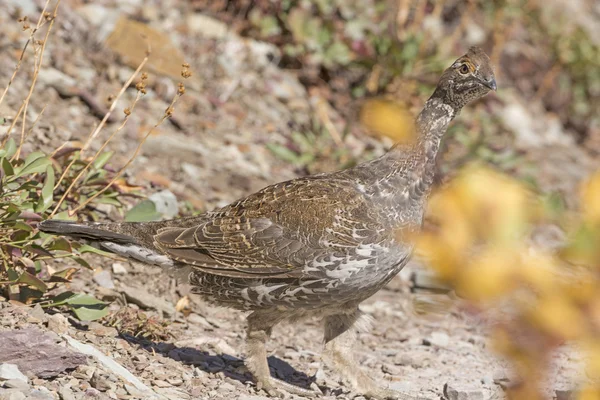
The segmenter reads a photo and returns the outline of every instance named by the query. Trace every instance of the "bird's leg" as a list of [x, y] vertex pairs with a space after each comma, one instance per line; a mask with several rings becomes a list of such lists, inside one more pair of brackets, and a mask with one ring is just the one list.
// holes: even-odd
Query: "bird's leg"
[[272, 328], [283, 319], [283, 315], [281, 315], [275, 311], [270, 310], [268, 311], [256, 311], [248, 316], [247, 347], [247, 352], [246, 365], [248, 369], [252, 374], [257, 382], [257, 387], [266, 391], [272, 396], [282, 396], [285, 392], [302, 396], [315, 396], [317, 393], [311, 390], [304, 389], [272, 377], [271, 376], [267, 360], [266, 343], [271, 334]]
[[352, 352], [361, 324], [365, 325], [369, 323], [358, 309], [349, 313], [332, 315], [325, 318], [324, 334], [325, 346], [322, 358], [325, 364], [344, 379], [349, 381], [356, 391], [368, 398], [381, 399], [414, 400], [427, 400], [386, 388], [382, 387], [372, 378], [361, 369], [354, 359]]

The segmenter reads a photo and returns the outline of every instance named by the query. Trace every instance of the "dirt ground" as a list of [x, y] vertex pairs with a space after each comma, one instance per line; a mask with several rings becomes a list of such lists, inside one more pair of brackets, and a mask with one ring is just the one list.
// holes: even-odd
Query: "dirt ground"
[[[125, 163], [148, 128], [161, 116], [177, 87], [180, 58], [190, 63], [193, 75], [186, 83], [186, 93], [176, 107], [175, 116], [151, 136], [127, 172], [129, 181], [144, 186], [147, 194], [167, 190], [196, 209], [205, 210], [225, 204], [272, 183], [297, 176], [300, 170], [269, 152], [266, 143], [285, 143], [291, 133], [310, 119], [318, 99], [301, 84], [294, 73], [277, 67], [278, 48], [229, 33], [225, 24], [197, 13], [187, 13], [183, 2], [173, 0], [148, 4], [136, 0], [87, 2], [63, 0], [53, 36], [48, 40], [44, 62], [30, 107], [30, 122], [46, 107], [24, 150], [50, 151], [67, 140], [84, 140], [100, 120], [84, 97], [92, 97], [100, 110], [106, 109], [104, 98], [116, 93], [133, 70], [116, 50], [104, 46], [120, 15], [135, 15], [169, 39], [163, 48], [152, 51], [166, 54], [154, 69], [164, 68], [161, 74], [151, 71], [150, 93], [139, 103], [129, 123], [109, 146], [118, 154], [113, 161], [116, 167]], [[95, 271], [80, 270], [69, 289], [94, 294], [97, 298], [113, 301], [111, 311], [127, 305], [169, 323], [165, 340], [143, 341], [96, 322], [82, 323], [67, 315], [45, 313], [39, 308], [20, 307], [0, 301], [0, 333], [33, 327], [54, 334], [53, 339], [61, 348], [87, 344], [126, 369], [131, 375], [93, 355], [86, 364], [45, 379], [33, 376], [25, 387], [0, 387], [0, 399], [231, 399], [260, 400], [267, 395], [256, 387], [243, 364], [245, 328], [244, 313], [211, 306], [189, 293], [189, 287], [159, 269], [118, 260], [89, 256]], [[455, 399], [500, 399], [511, 374], [504, 362], [492, 354], [486, 338], [484, 318], [456, 305], [435, 319], [415, 315], [409, 276], [422, 267], [412, 263], [385, 288], [363, 304], [362, 310], [373, 318], [372, 330], [361, 334], [355, 352], [361, 366], [384, 384], [402, 391], [432, 399], [441, 398], [446, 384], [460, 392]], [[268, 345], [272, 375], [309, 388], [319, 367], [322, 333], [317, 320], [299, 324], [277, 326]], [[555, 152], [534, 148], [524, 153], [529, 162], [543, 163], [538, 172], [543, 186], [568, 191], [598, 163], [572, 141], [567, 139]], [[8, 6], [0, 9], [0, 82], [7, 82], [25, 38], [14, 18], [17, 6], [27, 15], [37, 15], [37, 0], [8, 0]], [[576, 349], [567, 348], [554, 356], [557, 365], [545, 388], [550, 399], [576, 387], [584, 375]], [[345, 141], [350, 153], [359, 158], [368, 147], [372, 155], [381, 154], [389, 143], [373, 139], [353, 128]], [[350, 399], [356, 396], [345, 386], [317, 375], [316, 379], [325, 399]], [[128, 89], [116, 110], [115, 121], [108, 124], [91, 147], [97, 149], [119, 124], [122, 112], [136, 92]], [[13, 95], [0, 106], [0, 116], [14, 115], [19, 105], [19, 95]], [[26, 93], [31, 71], [24, 71], [12, 86], [10, 94]], [[175, 311], [177, 302], [188, 295], [191, 313]], [[75, 96], [59, 94], [64, 86], [82, 88]], [[329, 118], [334, 123], [342, 119], [335, 109], [328, 108]]]

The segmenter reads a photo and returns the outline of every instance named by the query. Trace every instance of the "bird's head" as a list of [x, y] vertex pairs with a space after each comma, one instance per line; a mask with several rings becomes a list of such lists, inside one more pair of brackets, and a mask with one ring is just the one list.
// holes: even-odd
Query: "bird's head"
[[432, 97], [436, 97], [441, 98], [444, 103], [452, 106], [455, 110], [459, 110], [468, 103], [482, 97], [492, 90], [496, 91], [496, 81], [490, 59], [479, 47], [471, 47], [467, 53], [455, 61], [449, 68], [445, 70]]

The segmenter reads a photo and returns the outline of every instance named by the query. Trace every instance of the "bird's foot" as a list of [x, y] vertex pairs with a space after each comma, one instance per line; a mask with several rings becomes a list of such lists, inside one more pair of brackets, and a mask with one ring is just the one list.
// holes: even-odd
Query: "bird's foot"
[[264, 380], [260, 380], [257, 384], [257, 388], [265, 391], [272, 397], [279, 397], [281, 398], [286, 397], [287, 394], [293, 394], [305, 397], [315, 397], [323, 394], [318, 389], [316, 390], [305, 389], [288, 383], [271, 377], [267, 378], [269, 379]]

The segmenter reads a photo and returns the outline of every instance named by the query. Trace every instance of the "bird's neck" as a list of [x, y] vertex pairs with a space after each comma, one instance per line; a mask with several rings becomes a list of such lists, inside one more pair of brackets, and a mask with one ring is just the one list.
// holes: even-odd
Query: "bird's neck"
[[447, 104], [441, 99], [437, 97], [431, 97], [426, 103], [416, 120], [416, 129], [417, 135], [415, 144], [417, 153], [421, 162], [424, 182], [429, 187], [433, 182], [436, 160], [440, 147], [441, 141], [447, 130], [450, 123], [459, 111]]
[[434, 180], [436, 169], [436, 160], [440, 147], [441, 141], [450, 123], [459, 111], [444, 102], [442, 98], [432, 96], [425, 104], [423, 109], [415, 120], [416, 139], [412, 144], [397, 144], [383, 157], [388, 159], [388, 163], [395, 166], [389, 176], [389, 184], [405, 193], [398, 193], [399, 196], [407, 196], [415, 202], [419, 202], [428, 195]]
[[442, 99], [434, 95], [425, 104], [424, 108], [415, 120], [416, 140], [410, 144], [399, 143], [392, 147], [389, 152], [379, 158], [358, 166], [352, 169], [354, 176], [358, 178], [364, 191], [370, 196], [379, 198], [392, 209], [416, 206], [419, 209], [429, 193], [434, 180], [436, 159], [443, 136], [458, 110], [444, 103]]

